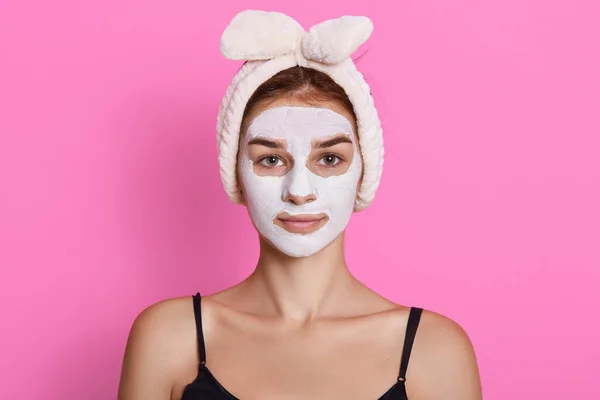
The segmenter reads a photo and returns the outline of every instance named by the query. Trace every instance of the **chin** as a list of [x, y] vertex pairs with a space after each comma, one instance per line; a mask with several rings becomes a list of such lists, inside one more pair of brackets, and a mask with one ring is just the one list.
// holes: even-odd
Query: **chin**
[[299, 244], [295, 246], [277, 246], [270, 240], [263, 235], [259, 233], [259, 239], [261, 243], [261, 249], [268, 249], [269, 252], [275, 253], [285, 257], [298, 258], [304, 258], [316, 255], [333, 245], [341, 238], [343, 238], [344, 231], [343, 231], [327, 244], [316, 247], [312, 247], [303, 246]]

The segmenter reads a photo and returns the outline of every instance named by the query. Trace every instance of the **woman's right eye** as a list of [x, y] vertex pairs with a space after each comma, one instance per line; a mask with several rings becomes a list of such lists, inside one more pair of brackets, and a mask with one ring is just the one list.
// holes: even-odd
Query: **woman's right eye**
[[262, 165], [268, 167], [276, 167], [281, 166], [283, 165], [283, 161], [278, 157], [274, 156], [270, 155], [272, 156], [267, 156], [262, 158], [259, 162]]

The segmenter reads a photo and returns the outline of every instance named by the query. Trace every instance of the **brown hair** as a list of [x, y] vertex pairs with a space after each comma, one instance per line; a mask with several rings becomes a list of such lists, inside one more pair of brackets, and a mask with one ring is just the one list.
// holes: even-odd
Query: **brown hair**
[[356, 116], [352, 104], [343, 88], [325, 73], [314, 69], [299, 66], [295, 66], [279, 72], [259, 86], [247, 102], [242, 119], [243, 122], [250, 111], [258, 104], [264, 101], [270, 100], [274, 100], [281, 97], [289, 96], [308, 103], [312, 101], [335, 101], [344, 107], [352, 116], [356, 121]]

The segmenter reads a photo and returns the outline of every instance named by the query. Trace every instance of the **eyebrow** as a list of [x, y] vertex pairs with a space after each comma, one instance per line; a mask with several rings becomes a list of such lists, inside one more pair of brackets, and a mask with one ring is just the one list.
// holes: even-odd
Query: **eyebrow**
[[264, 138], [254, 138], [250, 140], [249, 139], [248, 145], [254, 145], [252, 144], [260, 145], [271, 148], [280, 149], [285, 149], [286, 147], [284, 143], [269, 140]]
[[315, 148], [319, 149], [331, 147], [341, 143], [348, 143], [352, 144], [352, 142], [350, 138], [346, 135], [340, 135], [333, 138], [321, 141], [314, 146]]

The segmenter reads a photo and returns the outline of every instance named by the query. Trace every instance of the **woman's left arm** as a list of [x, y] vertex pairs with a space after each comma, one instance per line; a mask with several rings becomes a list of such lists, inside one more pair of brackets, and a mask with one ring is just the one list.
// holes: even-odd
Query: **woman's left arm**
[[[412, 371], [419, 374], [418, 381], [422, 383], [415, 390], [414, 400], [482, 400], [482, 390], [476, 356], [471, 340], [463, 328], [457, 323], [451, 319], [435, 312], [425, 311], [422, 318], [415, 340], [415, 353], [419, 352], [418, 361], [418, 367]], [[409, 379], [407, 379], [407, 385], [408, 397], [411, 398]], [[407, 368], [410, 374], [411, 368]]]

